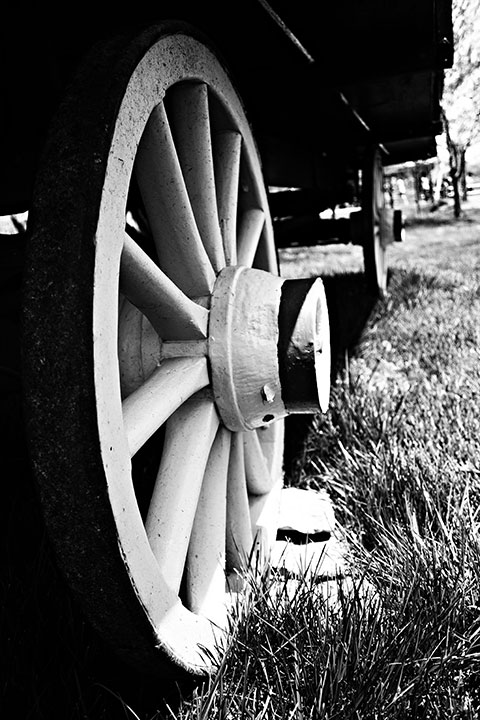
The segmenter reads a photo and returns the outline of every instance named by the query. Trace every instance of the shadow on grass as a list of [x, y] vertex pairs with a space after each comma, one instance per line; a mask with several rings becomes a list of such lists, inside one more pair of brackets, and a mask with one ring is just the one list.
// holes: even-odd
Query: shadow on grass
[[445, 215], [439, 216], [433, 214], [430, 216], [419, 215], [406, 220], [405, 225], [406, 229], [420, 227], [424, 228], [444, 226], [456, 226], [460, 223], [471, 224], [478, 224], [478, 218], [464, 212], [459, 218], [451, 217]]
[[478, 224], [480, 221], [480, 208], [467, 202], [462, 203], [461, 212], [459, 218], [455, 217], [453, 207], [451, 203], [442, 202], [441, 204], [422, 207], [420, 211], [408, 211], [404, 217], [405, 227], [408, 233], [408, 228], [427, 228], [443, 226], [456, 226], [463, 223], [468, 224]]

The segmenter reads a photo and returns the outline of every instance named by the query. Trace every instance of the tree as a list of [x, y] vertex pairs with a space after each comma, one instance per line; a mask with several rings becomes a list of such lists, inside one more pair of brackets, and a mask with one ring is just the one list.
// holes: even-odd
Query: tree
[[443, 121], [450, 162], [450, 173], [454, 195], [454, 214], [458, 218], [461, 212], [461, 195], [466, 193], [466, 173], [465, 154], [470, 144], [480, 138], [480, 0], [452, 0], [452, 14], [454, 41], [454, 60], [453, 67], [446, 70], [442, 102], [443, 107], [442, 111]]

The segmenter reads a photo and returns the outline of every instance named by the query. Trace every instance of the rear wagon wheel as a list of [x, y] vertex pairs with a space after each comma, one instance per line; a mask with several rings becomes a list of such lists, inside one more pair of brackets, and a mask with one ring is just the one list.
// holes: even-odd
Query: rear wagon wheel
[[364, 160], [362, 172], [362, 208], [363, 230], [363, 248], [365, 277], [368, 291], [374, 296], [382, 297], [386, 293], [387, 287], [388, 269], [386, 253], [386, 245], [385, 228], [382, 220], [385, 208], [384, 179], [382, 156], [378, 146], [372, 146], [367, 149]]

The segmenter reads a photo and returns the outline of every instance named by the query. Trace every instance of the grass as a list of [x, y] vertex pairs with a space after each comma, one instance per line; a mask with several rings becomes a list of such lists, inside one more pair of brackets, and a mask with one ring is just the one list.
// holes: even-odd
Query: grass
[[286, 483], [306, 488], [326, 489], [331, 496], [343, 538], [349, 548], [350, 576], [320, 584], [312, 573], [296, 580], [267, 569], [262, 578], [251, 572], [244, 605], [233, 615], [230, 645], [214, 678], [177, 702], [176, 695], [166, 699], [161, 679], [149, 683], [118, 664], [87, 624], [67, 593], [52, 561], [32, 493], [21, 440], [15, 448], [16, 480], [3, 488], [13, 496], [5, 502], [1, 528], [8, 550], [2, 582], [8, 602], [2, 613], [3, 698], [8, 696], [18, 718], [162, 720], [399, 720], [410, 719], [473, 720], [480, 717], [480, 552], [479, 533], [480, 457], [479, 449], [480, 341], [480, 210], [472, 204], [456, 223], [449, 207], [432, 214], [424, 211], [407, 215], [407, 241], [389, 249], [391, 272], [388, 297], [374, 305], [364, 297], [361, 249], [341, 247], [286, 251], [281, 255], [284, 276], [321, 275], [325, 280], [334, 337], [334, 376], [329, 413], [314, 416], [289, 463]]
[[350, 549], [351, 581], [338, 580], [335, 603], [311, 574], [296, 582], [267, 571], [261, 579], [251, 576], [247, 606], [234, 630], [232, 645], [216, 677], [170, 715], [180, 720], [207, 718], [256, 720], [328, 718], [376, 719], [419, 718], [472, 719], [480, 717], [480, 522], [480, 417], [478, 411], [480, 396], [480, 242], [476, 209], [454, 225], [446, 214], [410, 218], [408, 245], [392, 248], [389, 295], [375, 306], [353, 351], [343, 349], [327, 415], [316, 416], [286, 481], [300, 487], [328, 490]]

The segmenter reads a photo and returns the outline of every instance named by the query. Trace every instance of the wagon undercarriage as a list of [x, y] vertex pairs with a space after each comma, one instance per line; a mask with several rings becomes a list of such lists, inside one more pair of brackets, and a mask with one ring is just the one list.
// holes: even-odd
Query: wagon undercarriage
[[[327, 410], [330, 379], [330, 344], [327, 305], [321, 279], [286, 281], [278, 276], [277, 247], [320, 242], [355, 242], [364, 248], [366, 291], [377, 297], [387, 290], [387, 244], [401, 238], [401, 220], [384, 201], [383, 166], [434, 155], [443, 69], [452, 61], [449, 3], [406, 3], [388, 10], [385, 3], [336, 2], [318, 22], [310, 4], [249, 2], [234, 9], [225, 3], [165, 3], [153, 14], [140, 8], [134, 23], [116, 10], [114, 23], [91, 25], [88, 9], [68, 36], [59, 16], [39, 17], [20, 58], [10, 41], [12, 68], [7, 85], [32, 89], [12, 105], [7, 129], [0, 202], [5, 218], [28, 212], [26, 257], [23, 269], [23, 377], [27, 436], [46, 521], [68, 580], [95, 623], [125, 658], [150, 672], [165, 666], [199, 676], [211, 670], [211, 654], [227, 625], [228, 594], [241, 588], [241, 574], [253, 557], [267, 559], [275, 537], [283, 470], [284, 417]], [[344, 203], [352, 207], [350, 219], [322, 221], [319, 212]], [[30, 131], [32, 104], [38, 115], [37, 133]]]

